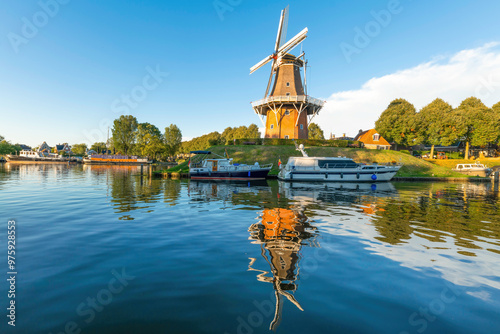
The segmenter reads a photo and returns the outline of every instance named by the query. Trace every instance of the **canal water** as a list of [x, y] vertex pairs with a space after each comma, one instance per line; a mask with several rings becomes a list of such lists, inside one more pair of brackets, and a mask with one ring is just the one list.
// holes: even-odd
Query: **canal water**
[[5, 278], [0, 285], [1, 316], [0, 333], [291, 333], [499, 333], [500, 322], [500, 199], [492, 184], [421, 183], [351, 184], [322, 183], [318, 184], [284, 183], [273, 181], [240, 184], [140, 179], [138, 167], [16, 165], [0, 165], [0, 238], [3, 252], [1, 268], [7, 274], [7, 221], [16, 221], [16, 328], [7, 325], [8, 285]]

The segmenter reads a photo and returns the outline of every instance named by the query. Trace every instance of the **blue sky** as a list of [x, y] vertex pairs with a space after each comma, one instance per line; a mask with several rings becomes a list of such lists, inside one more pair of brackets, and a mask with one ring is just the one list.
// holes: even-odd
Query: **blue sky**
[[[438, 91], [454, 105], [478, 91], [481, 80], [493, 82], [488, 88], [487, 104], [500, 100], [500, 66], [496, 66], [498, 47], [492, 43], [500, 40], [500, 2], [491, 0], [477, 1], [454, 0], [436, 1], [425, 0], [377, 1], [252, 1], [246, 0], [152, 1], [40, 0], [12, 1], [0, 0], [0, 134], [10, 141], [32, 145], [45, 141], [52, 145], [62, 142], [77, 143], [105, 139], [108, 123], [127, 111], [141, 122], [149, 122], [163, 129], [172, 123], [177, 124], [187, 139], [231, 126], [261, 124], [248, 103], [263, 96], [270, 69], [268, 65], [249, 77], [249, 68], [272, 52], [281, 10], [290, 3], [289, 38], [308, 26], [310, 33], [303, 46], [310, 64], [308, 80], [310, 95], [328, 100], [327, 107], [316, 120], [326, 132], [354, 134], [354, 129], [370, 127], [392, 98], [405, 97], [419, 107], [437, 97], [435, 89], [425, 89], [439, 77], [446, 88], [449, 66], [458, 63], [453, 82], [471, 82], [471, 76], [484, 71], [472, 84]], [[410, 82], [415, 76], [420, 78], [419, 85], [392, 92], [385, 83], [392, 78]], [[373, 29], [364, 44], [356, 44], [356, 31], [366, 31], [367, 27]], [[376, 28], [376, 13], [387, 12], [391, 8], [398, 8]], [[340, 46], [348, 44], [357, 48], [358, 52], [347, 57]], [[126, 106], [123, 96], [133, 92], [139, 99]], [[224, 13], [217, 11], [215, 3], [226, 5]], [[475, 54], [464, 62], [461, 55]], [[40, 13], [45, 6], [52, 15]], [[483, 59], [494, 59], [485, 67]], [[463, 66], [468, 66], [461, 77], [460, 73]], [[156, 71], [156, 80], [149, 76]], [[32, 23], [37, 31], [28, 29]]]

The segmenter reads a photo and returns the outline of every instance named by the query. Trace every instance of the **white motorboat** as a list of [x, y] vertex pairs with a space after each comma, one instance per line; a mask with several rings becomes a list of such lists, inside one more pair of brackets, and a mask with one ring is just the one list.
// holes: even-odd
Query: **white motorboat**
[[477, 163], [471, 164], [457, 164], [455, 168], [452, 169], [453, 171], [472, 176], [486, 177], [490, 174], [492, 170], [483, 164], [479, 163], [479, 161], [475, 162]]
[[13, 155], [9, 154], [5, 156], [8, 163], [15, 163], [26, 164], [33, 163], [37, 164], [42, 163], [57, 163], [80, 162], [77, 158], [73, 157], [73, 158], [66, 157], [53, 153], [42, 152], [38, 152], [30, 150], [23, 150], [19, 152], [19, 155]]
[[396, 164], [380, 165], [375, 163], [371, 165], [356, 163], [352, 159], [344, 157], [309, 157], [305, 151], [302, 144], [296, 148], [302, 153], [303, 157], [290, 157], [286, 165], [280, 166], [279, 179], [287, 181], [317, 181], [340, 182], [371, 182], [390, 181], [403, 165], [401, 164]]

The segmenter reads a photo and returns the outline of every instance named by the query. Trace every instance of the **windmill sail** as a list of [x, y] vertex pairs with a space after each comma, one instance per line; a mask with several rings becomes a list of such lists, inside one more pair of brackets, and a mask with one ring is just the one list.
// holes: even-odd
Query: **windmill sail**
[[287, 35], [288, 24], [289, 14], [289, 6], [287, 6], [284, 10], [284, 15], [283, 24], [281, 28], [281, 32], [280, 41], [279, 45], [277, 49], [281, 48], [285, 43]]

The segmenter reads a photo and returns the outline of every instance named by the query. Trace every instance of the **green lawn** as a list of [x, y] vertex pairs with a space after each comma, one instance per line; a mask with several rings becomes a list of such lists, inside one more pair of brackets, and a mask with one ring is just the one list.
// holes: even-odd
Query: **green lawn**
[[[452, 172], [450, 168], [437, 165], [422, 159], [419, 159], [407, 154], [395, 151], [388, 151], [348, 148], [316, 147], [306, 147], [305, 149], [310, 156], [319, 156], [330, 157], [345, 156], [352, 159], [357, 162], [370, 164], [374, 162], [381, 163], [390, 163], [395, 162], [404, 164], [396, 176], [403, 177], [468, 177], [458, 173]], [[208, 150], [220, 155], [224, 155], [225, 150], [236, 163], [241, 163], [252, 164], [256, 162], [263, 164], [273, 163], [273, 169], [270, 174], [277, 174], [278, 170], [278, 160], [281, 158], [282, 163], [286, 163], [289, 156], [301, 156], [300, 152], [296, 151], [294, 146], [273, 146], [251, 145], [244, 145], [240, 146], [216, 146], [212, 147]], [[168, 170], [168, 172], [188, 172], [187, 166], [187, 162]]]

